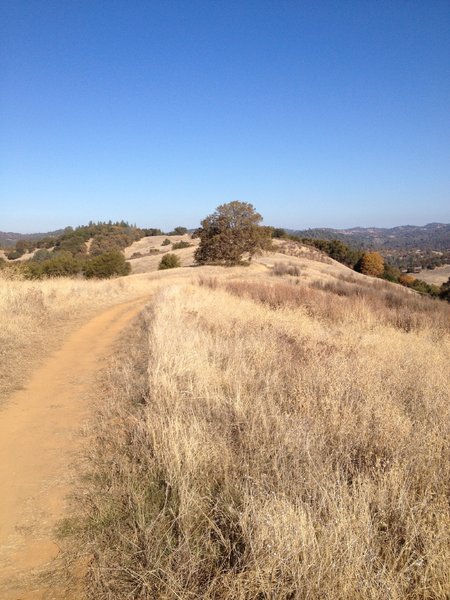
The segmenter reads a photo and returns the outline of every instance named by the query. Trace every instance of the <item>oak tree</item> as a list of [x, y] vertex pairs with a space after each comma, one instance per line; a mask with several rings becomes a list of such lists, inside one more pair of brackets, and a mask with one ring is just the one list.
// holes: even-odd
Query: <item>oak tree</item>
[[214, 213], [208, 216], [201, 222], [201, 227], [196, 231], [196, 236], [200, 238], [200, 244], [195, 253], [195, 259], [198, 264], [220, 264], [231, 265], [240, 264], [245, 254], [249, 261], [257, 253], [270, 246], [270, 232], [260, 225], [262, 217], [255, 209], [252, 204], [236, 201], [218, 206]]

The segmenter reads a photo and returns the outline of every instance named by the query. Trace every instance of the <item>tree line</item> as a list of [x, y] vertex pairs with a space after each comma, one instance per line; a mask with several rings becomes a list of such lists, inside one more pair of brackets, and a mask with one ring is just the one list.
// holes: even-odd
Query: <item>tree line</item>
[[[158, 228], [140, 228], [123, 220], [115, 222], [91, 222], [87, 225], [75, 227], [66, 227], [61, 235], [44, 237], [38, 240], [21, 239], [17, 241], [15, 247], [5, 254], [9, 260], [16, 261], [28, 253], [34, 253], [30, 259], [19, 263], [14, 263], [15, 268], [20, 270], [24, 277], [30, 279], [39, 279], [49, 277], [64, 277], [83, 276], [87, 278], [103, 278], [130, 274], [131, 267], [126, 261], [123, 253], [124, 249], [143, 237], [157, 235], [182, 235], [188, 232], [186, 228], [180, 226], [165, 234]], [[0, 261], [0, 266], [6, 267], [6, 263]]]
[[[256, 254], [272, 249], [272, 240], [276, 238], [289, 240], [318, 249], [331, 258], [363, 274], [380, 278], [409, 287], [420, 293], [448, 299], [450, 283], [445, 284], [440, 288], [403, 273], [383, 258], [379, 252], [356, 249], [338, 239], [332, 240], [302, 237], [288, 234], [284, 229], [261, 225], [263, 218], [250, 203], [234, 201], [218, 206], [214, 212], [203, 219], [199, 227], [191, 236], [199, 238], [200, 242], [194, 256], [196, 264], [229, 266], [249, 263]], [[25, 277], [34, 278], [83, 275], [87, 278], [97, 277], [102, 278], [128, 274], [131, 269], [123, 254], [124, 249], [142, 237], [160, 235], [184, 235], [188, 230], [180, 225], [167, 234], [156, 228], [139, 228], [124, 221], [90, 223], [86, 226], [67, 227], [60, 236], [36, 240], [18, 240], [15, 249], [6, 255], [11, 259], [16, 259], [33, 250], [37, 250], [31, 259], [19, 265]], [[167, 253], [160, 262], [159, 269], [167, 269], [180, 266], [179, 256]], [[174, 244], [173, 249], [187, 246]], [[170, 244], [169, 239], [162, 242]]]

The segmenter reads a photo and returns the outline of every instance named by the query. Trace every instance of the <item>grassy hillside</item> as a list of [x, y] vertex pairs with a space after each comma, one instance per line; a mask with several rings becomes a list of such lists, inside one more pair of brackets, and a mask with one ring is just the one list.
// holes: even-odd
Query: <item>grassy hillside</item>
[[450, 595], [448, 529], [450, 525], [450, 418], [448, 396], [450, 385], [450, 307], [388, 283], [358, 275], [339, 265], [301, 258], [265, 257], [254, 267], [185, 269], [185, 282], [161, 277], [161, 290], [155, 301], [128, 334], [102, 378], [96, 417], [74, 520], [64, 526], [66, 533], [72, 533], [76, 552], [88, 560], [86, 590], [90, 598], [243, 599], [443, 599]]
[[[125, 250], [125, 257], [130, 261], [132, 273], [140, 273], [152, 271], [156, 271], [163, 254], [170, 252], [175, 252], [180, 258], [182, 266], [190, 266], [194, 264], [194, 251], [198, 247], [199, 239], [192, 239], [190, 234], [184, 235], [172, 235], [169, 237], [164, 235], [158, 236], [147, 236], [135, 242]], [[178, 248], [180, 245], [185, 247]]]

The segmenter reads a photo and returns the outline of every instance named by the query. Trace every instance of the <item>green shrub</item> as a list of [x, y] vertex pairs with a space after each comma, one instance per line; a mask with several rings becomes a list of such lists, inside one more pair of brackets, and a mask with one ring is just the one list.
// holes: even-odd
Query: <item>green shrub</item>
[[37, 250], [31, 259], [34, 262], [41, 262], [55, 258], [55, 255], [53, 254], [48, 250], [44, 248]]
[[158, 228], [145, 228], [141, 231], [143, 231], [145, 237], [146, 236], [147, 237], [164, 235], [162, 231]]
[[181, 265], [179, 257], [177, 255], [170, 253], [168, 253], [163, 256], [159, 264], [158, 269], [162, 270], [180, 267]]
[[170, 245], [172, 243], [167, 237], [162, 243], [161, 245], [164, 246]]
[[443, 283], [441, 286], [440, 291], [440, 298], [449, 302], [450, 302], [450, 276], [448, 280], [448, 281]]
[[99, 279], [109, 278], [115, 276], [128, 275], [131, 270], [131, 266], [125, 259], [124, 255], [119, 250], [111, 250], [88, 260], [83, 267], [83, 272], [86, 278], [101, 278]]
[[79, 234], [74, 234], [58, 241], [55, 246], [56, 250], [68, 251], [73, 255], [81, 255], [86, 254], [86, 245], [85, 240], [83, 236]]
[[311, 238], [304, 238], [294, 235], [289, 235], [287, 238], [318, 249], [326, 254], [331, 258], [351, 268], [355, 268], [361, 258], [362, 254], [358, 249], [349, 246], [338, 240], [327, 240]]
[[440, 295], [440, 289], [438, 286], [431, 284], [419, 279], [414, 279], [414, 281], [408, 286], [412, 289], [422, 294], [427, 294], [436, 297]]
[[274, 228], [271, 233], [272, 237], [275, 238], [282, 239], [286, 239], [288, 236], [286, 231], [282, 228]]
[[60, 253], [52, 258], [40, 262], [32, 260], [28, 261], [22, 266], [24, 275], [27, 279], [37, 279], [59, 277], [71, 277], [76, 275], [81, 272], [82, 267], [82, 263], [71, 255], [69, 251], [60, 252]]
[[188, 242], [183, 240], [180, 241], [173, 244], [172, 249], [175, 250], [191, 247], [193, 245]]
[[173, 232], [169, 233], [169, 235], [184, 235], [188, 232], [187, 228], [180, 226], [178, 226], [174, 228]]
[[401, 274], [400, 269], [389, 264], [389, 263], [385, 262], [384, 265], [384, 271], [381, 277], [386, 280], [394, 283], [398, 283], [399, 282], [399, 278]]
[[13, 250], [9, 252], [6, 255], [9, 260], [14, 260], [19, 259], [22, 255], [23, 257], [24, 252], [21, 252], [17, 250]]

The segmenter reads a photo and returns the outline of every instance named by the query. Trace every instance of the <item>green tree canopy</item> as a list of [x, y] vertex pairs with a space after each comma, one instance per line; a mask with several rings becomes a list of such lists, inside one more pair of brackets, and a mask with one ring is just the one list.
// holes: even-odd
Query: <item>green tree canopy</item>
[[182, 226], [176, 226], [173, 231], [170, 235], [185, 235], [187, 232], [187, 228]]
[[201, 222], [201, 226], [196, 232], [201, 242], [195, 253], [195, 259], [198, 264], [223, 264], [230, 265], [239, 263], [245, 254], [248, 254], [250, 261], [254, 254], [270, 246], [270, 232], [259, 225], [263, 217], [257, 212], [251, 204], [237, 201], [233, 201], [219, 206], [213, 214], [208, 216]]
[[100, 278], [100, 279], [129, 274], [131, 269], [130, 264], [126, 262], [125, 258], [121, 252], [117, 250], [111, 250], [88, 260], [84, 265], [83, 272], [86, 278]]

